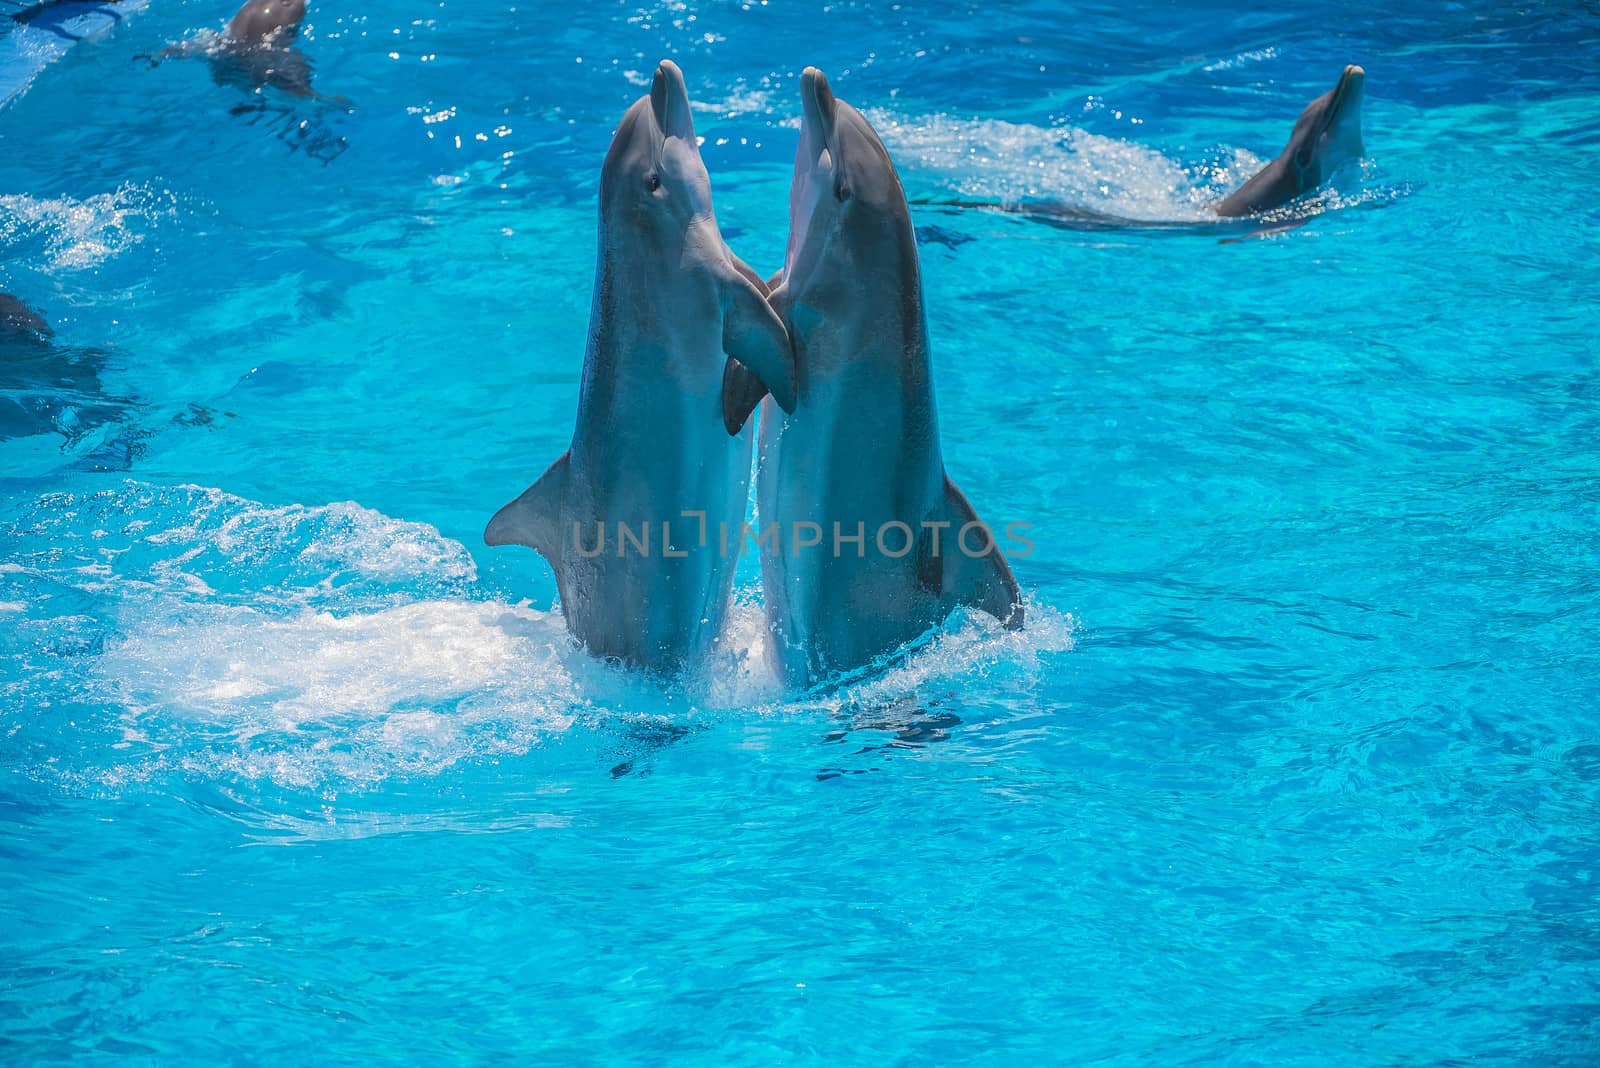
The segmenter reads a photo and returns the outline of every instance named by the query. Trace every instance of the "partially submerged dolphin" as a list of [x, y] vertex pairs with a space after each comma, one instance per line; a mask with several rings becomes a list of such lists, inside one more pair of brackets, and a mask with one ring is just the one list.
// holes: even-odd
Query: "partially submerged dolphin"
[[[46, 455], [79, 450], [82, 459], [95, 469], [105, 469], [111, 455], [112, 431], [126, 417], [130, 403], [107, 392], [99, 377], [107, 358], [102, 350], [65, 347], [53, 343], [54, 331], [43, 317], [12, 295], [0, 291], [0, 443], [31, 440], [35, 443], [55, 435], [66, 440], [42, 451]], [[7, 474], [23, 474], [30, 460], [38, 458], [42, 450], [25, 448], [20, 453], [8, 451], [0, 461]], [[100, 439], [102, 448], [85, 454], [81, 447]], [[40, 473], [55, 466], [50, 462]]]
[[311, 87], [312, 69], [309, 59], [293, 45], [306, 14], [305, 0], [246, 0], [220, 34], [209, 33], [189, 42], [162, 50], [151, 61], [172, 57], [181, 58], [199, 53], [210, 61], [214, 80], [221, 85], [233, 85], [251, 92], [269, 85], [291, 95], [324, 99]]
[[567, 623], [593, 653], [661, 670], [675, 670], [705, 649], [721, 630], [728, 604], [748, 494], [751, 440], [748, 431], [731, 437], [723, 427], [721, 398], [724, 363], [732, 356], [751, 369], [787, 410], [794, 407], [794, 361], [783, 325], [766, 300], [764, 287], [725, 244], [713, 213], [709, 178], [698, 148], [683, 76], [675, 64], [664, 60], [656, 70], [651, 91], [624, 114], [604, 162], [600, 186], [599, 254], [578, 414], [571, 447], [534, 485], [496, 514], [484, 532], [488, 545], [525, 544], [543, 554], [554, 570]]
[[55, 333], [46, 320], [22, 301], [8, 293], [0, 292], [0, 341], [18, 338], [47, 338]]
[[306, 12], [305, 0], [247, 0], [226, 26], [224, 33], [226, 46], [213, 55], [213, 74], [218, 83], [232, 83], [251, 90], [268, 85], [294, 96], [320, 97], [311, 87], [312, 68], [308, 58], [293, 46]]
[[225, 30], [228, 37], [244, 45], [286, 47], [292, 42], [306, 13], [305, 0], [247, 0], [230, 21]]
[[1340, 169], [1364, 156], [1361, 115], [1364, 92], [1364, 69], [1356, 65], [1347, 65], [1334, 89], [1314, 99], [1302, 112], [1282, 153], [1215, 207], [1221, 217], [1235, 217], [1265, 213], [1321, 186]]
[[[935, 627], [959, 604], [981, 608], [1011, 627], [1020, 627], [1024, 612], [1017, 584], [993, 537], [945, 471], [939, 437], [916, 241], [900, 179], [879, 137], [859, 111], [834, 97], [822, 72], [808, 67], [801, 77], [803, 119], [790, 196], [791, 227], [785, 265], [770, 298], [789, 330], [795, 354], [799, 398], [787, 418], [767, 402], [762, 417], [757, 498], [761, 530], [776, 523], [778, 544], [761, 555], [765, 605], [777, 666], [791, 683], [804, 684], [865, 665]], [[759, 395], [744, 370], [729, 362], [725, 414], [730, 430], [744, 422]]]

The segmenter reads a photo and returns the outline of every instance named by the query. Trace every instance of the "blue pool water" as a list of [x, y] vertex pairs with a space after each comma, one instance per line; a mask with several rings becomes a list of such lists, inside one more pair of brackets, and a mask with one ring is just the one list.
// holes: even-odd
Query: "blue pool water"
[[[46, 314], [55, 344], [6, 385], [15, 430], [0, 454], [0, 1061], [309, 1062], [500, 1059], [560, 1063], [1592, 1064], [1600, 1057], [1600, 208], [1600, 16], [1587, 4], [1242, 5], [874, 4], [382, 4], [315, 0], [301, 44], [331, 105], [217, 83], [203, 59], [135, 60], [223, 23], [227, 4], [158, 0], [54, 62], [0, 111], [0, 286]], [[915, 199], [1056, 200], [1136, 220], [1188, 220], [1280, 147], [1296, 114], [1352, 61], [1367, 68], [1366, 171], [1299, 229], [1230, 243], [1207, 230], [1070, 230], [1011, 215], [916, 208], [949, 472], [990, 520], [1031, 522], [1035, 553], [1014, 563], [1031, 615], [1021, 635], [960, 616], [926, 646], [832, 693], [784, 694], [763, 668], [754, 561], [724, 646], [705, 670], [666, 686], [593, 661], [566, 639], [549, 570], [530, 552], [481, 546], [484, 520], [560, 454], [570, 436], [592, 283], [596, 181], [612, 125], [663, 55], [685, 68], [725, 237], [763, 273], [781, 263], [800, 67], [815, 63], [881, 130]]]

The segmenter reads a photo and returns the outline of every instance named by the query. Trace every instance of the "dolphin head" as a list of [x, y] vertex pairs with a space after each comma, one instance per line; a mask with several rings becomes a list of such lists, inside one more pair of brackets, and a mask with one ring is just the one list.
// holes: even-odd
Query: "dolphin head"
[[230, 21], [226, 30], [229, 36], [247, 45], [286, 45], [295, 37], [306, 13], [305, 0], [247, 0]]
[[626, 251], [631, 255], [667, 257], [675, 263], [688, 242], [696, 239], [714, 246], [702, 250], [715, 259], [723, 249], [713, 216], [709, 175], [700, 155], [682, 71], [673, 62], [664, 59], [655, 71], [650, 93], [636, 101], [622, 117], [605, 159], [600, 182], [600, 201], [603, 230], [610, 239], [631, 241]]
[[1342, 167], [1364, 156], [1361, 115], [1364, 92], [1364, 69], [1356, 65], [1347, 65], [1334, 89], [1313, 100], [1304, 110], [1296, 123], [1283, 155], [1286, 165], [1294, 172], [1300, 192], [1310, 191], [1323, 183]]
[[807, 67], [801, 75], [802, 125], [790, 194], [790, 236], [784, 277], [791, 288], [830, 279], [881, 279], [899, 284], [906, 277], [881, 255], [884, 249], [911, 250], [913, 273], [915, 268], [915, 242], [903, 189], [888, 152], [870, 123], [857, 109], [835, 97], [824, 74], [814, 67]]

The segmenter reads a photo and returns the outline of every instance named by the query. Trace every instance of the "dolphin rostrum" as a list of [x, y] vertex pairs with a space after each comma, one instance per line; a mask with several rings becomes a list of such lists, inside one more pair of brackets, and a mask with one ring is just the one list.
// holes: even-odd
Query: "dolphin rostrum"
[[765, 288], [725, 244], [713, 213], [709, 178], [697, 145], [684, 79], [676, 65], [664, 59], [655, 72], [651, 91], [625, 112], [606, 157], [600, 181], [599, 255], [576, 425], [570, 447], [536, 483], [495, 515], [484, 533], [488, 545], [524, 544], [540, 552], [553, 567], [569, 629], [596, 654], [667, 672], [684, 666], [716, 638], [724, 621], [739, 552], [728, 549], [730, 525], [735, 546], [741, 545], [750, 471], [751, 436], [725, 432], [720, 408], [724, 363], [731, 356], [753, 371], [786, 409], [794, 407], [794, 361], [783, 325], [765, 299]]
[[[785, 264], [770, 298], [789, 330], [796, 360], [797, 402], [787, 418], [766, 403], [761, 419], [757, 501], [763, 537], [775, 523], [777, 542], [761, 554], [765, 608], [777, 666], [790, 683], [805, 684], [865, 665], [935, 627], [958, 605], [978, 607], [1015, 629], [1024, 618], [1020, 592], [995, 538], [945, 472], [939, 436], [916, 240], [900, 179], [878, 135], [859, 111], [834, 97], [822, 72], [808, 67], [801, 77], [803, 119], [790, 196], [790, 232]], [[744, 367], [728, 362], [724, 414], [730, 430], [742, 424], [761, 393]]]
[[1218, 216], [1235, 217], [1259, 214], [1273, 209], [1321, 186], [1338, 170], [1364, 156], [1361, 115], [1364, 92], [1364, 69], [1356, 65], [1347, 65], [1334, 89], [1314, 99], [1302, 112], [1283, 151], [1243, 185], [1220, 202], [1215, 209]]

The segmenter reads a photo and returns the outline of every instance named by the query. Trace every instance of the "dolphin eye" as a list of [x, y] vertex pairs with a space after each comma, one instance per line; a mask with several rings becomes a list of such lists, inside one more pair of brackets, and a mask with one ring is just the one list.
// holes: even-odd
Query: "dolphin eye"
[[647, 183], [648, 189], [652, 192], [659, 190], [661, 186], [661, 180], [659, 174], [653, 172], [648, 176]]
[[1295, 157], [1295, 162], [1299, 167], [1303, 169], [1309, 166], [1312, 160], [1312, 152], [1310, 146], [1304, 146], [1296, 150]]
[[850, 198], [851, 192], [847, 183], [841, 179], [835, 182], [834, 193], [836, 200], [842, 203]]

